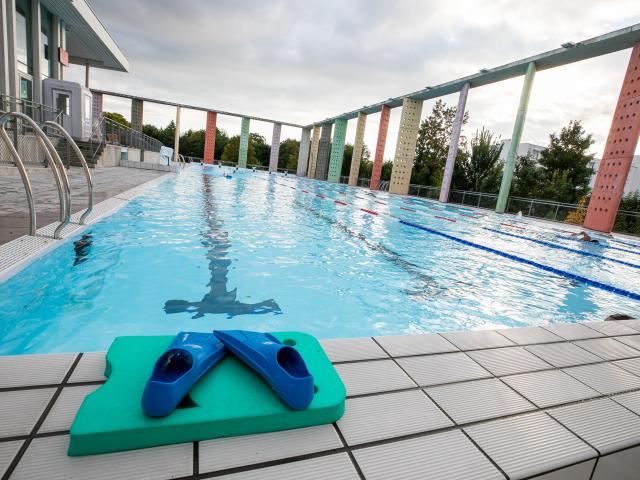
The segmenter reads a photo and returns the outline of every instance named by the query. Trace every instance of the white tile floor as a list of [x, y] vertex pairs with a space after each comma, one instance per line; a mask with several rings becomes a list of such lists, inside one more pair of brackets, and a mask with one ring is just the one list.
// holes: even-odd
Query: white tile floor
[[66, 454], [69, 424], [84, 397], [104, 382], [104, 353], [0, 357], [0, 477], [8, 479], [170, 479], [194, 480], [212, 477], [227, 479], [368, 479], [508, 479], [531, 478], [543, 480], [633, 479], [640, 470], [640, 352], [634, 339], [640, 324], [621, 322], [609, 325], [594, 323], [483, 332], [458, 332], [439, 335], [381, 337], [322, 341], [323, 345], [348, 389], [345, 416], [333, 425], [257, 435], [219, 439], [103, 455], [70, 458]]

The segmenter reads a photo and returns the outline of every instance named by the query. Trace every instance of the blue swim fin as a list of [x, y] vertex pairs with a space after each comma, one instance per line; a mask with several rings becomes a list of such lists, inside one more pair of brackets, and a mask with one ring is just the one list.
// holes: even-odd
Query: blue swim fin
[[151, 376], [147, 382], [142, 398], [142, 408], [147, 415], [154, 417], [166, 416], [173, 411], [197, 381], [215, 364], [223, 357], [226, 352], [224, 346], [213, 333], [180, 332], [174, 339], [164, 354], [157, 360]]
[[216, 331], [213, 332], [233, 354], [263, 377], [284, 403], [292, 409], [301, 410], [309, 406], [314, 396], [314, 380], [298, 351], [292, 347], [283, 344], [272, 335], [265, 333], [237, 330]]

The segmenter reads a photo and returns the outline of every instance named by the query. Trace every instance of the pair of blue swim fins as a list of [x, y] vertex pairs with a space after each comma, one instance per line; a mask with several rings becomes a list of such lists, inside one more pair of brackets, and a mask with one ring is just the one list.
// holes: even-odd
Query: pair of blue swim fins
[[145, 413], [153, 417], [163, 417], [172, 412], [180, 403], [195, 383], [215, 365], [229, 351], [264, 378], [279, 397], [289, 407], [297, 410], [306, 409], [314, 398], [314, 380], [298, 351], [292, 347], [281, 343], [278, 339], [267, 333], [238, 330], [228, 330], [209, 333], [182, 332], [176, 336], [164, 354], [157, 360], [151, 376], [147, 382], [142, 398], [142, 406]]

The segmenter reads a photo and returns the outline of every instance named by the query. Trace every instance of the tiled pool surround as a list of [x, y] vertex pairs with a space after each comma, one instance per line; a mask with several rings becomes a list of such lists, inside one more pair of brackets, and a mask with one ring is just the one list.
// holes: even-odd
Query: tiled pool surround
[[640, 462], [640, 320], [623, 321], [421, 335], [329, 340], [321, 341], [347, 388], [346, 414], [337, 424], [258, 435], [220, 439], [104, 455], [68, 458], [68, 429], [83, 398], [103, 382], [104, 353], [79, 353], [0, 357], [0, 470], [6, 479], [73, 479], [77, 478], [196, 479], [218, 477], [226, 479], [468, 479], [491, 478], [588, 479], [635, 478]]

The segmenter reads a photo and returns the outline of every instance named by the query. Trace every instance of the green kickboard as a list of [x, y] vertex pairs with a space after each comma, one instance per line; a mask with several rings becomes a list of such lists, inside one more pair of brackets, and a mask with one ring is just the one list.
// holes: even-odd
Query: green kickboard
[[168, 336], [136, 336], [116, 338], [107, 352], [106, 383], [85, 398], [71, 427], [68, 455], [77, 456], [128, 450], [231, 436], [252, 434], [306, 427], [335, 422], [343, 415], [346, 392], [343, 383], [317, 340], [312, 336], [297, 332], [274, 332], [274, 336], [284, 343], [291, 344], [299, 351], [314, 378], [316, 393], [310, 406], [304, 410], [291, 410], [283, 403], [260, 376], [229, 353], [202, 378], [188, 394], [195, 406], [179, 408], [165, 418], [152, 418], [145, 415], [141, 406], [141, 397], [156, 360], [167, 348], [174, 337]]

